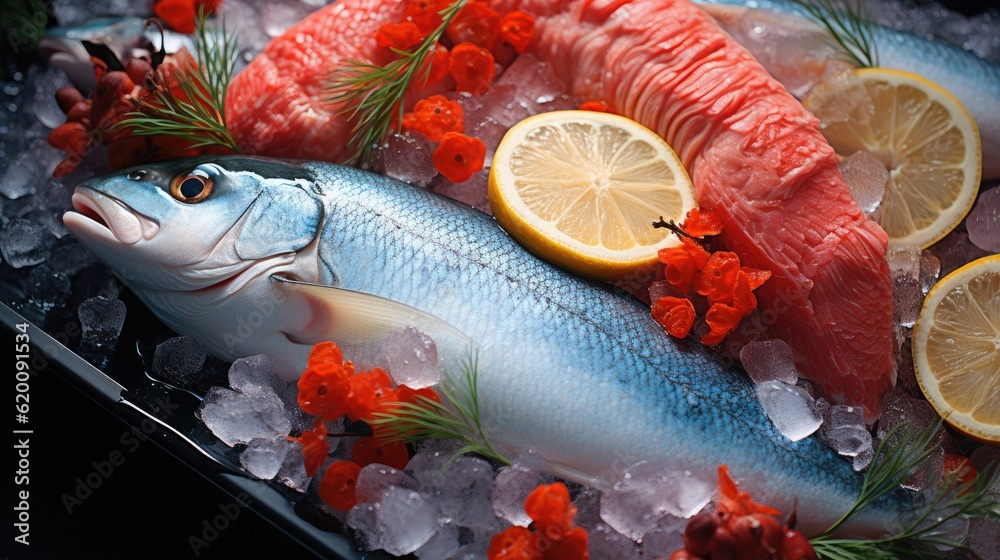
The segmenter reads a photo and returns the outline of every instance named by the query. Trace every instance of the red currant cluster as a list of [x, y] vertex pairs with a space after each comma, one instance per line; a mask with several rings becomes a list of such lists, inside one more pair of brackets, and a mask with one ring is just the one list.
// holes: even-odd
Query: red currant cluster
[[779, 518], [780, 512], [772, 508], [755, 503], [747, 493], [738, 490], [728, 473], [726, 466], [719, 467], [719, 502], [714, 512], [705, 511], [691, 518], [683, 533], [685, 548], [675, 551], [668, 560], [817, 560], [817, 555], [804, 535], [794, 529], [792, 520], [786, 525]]

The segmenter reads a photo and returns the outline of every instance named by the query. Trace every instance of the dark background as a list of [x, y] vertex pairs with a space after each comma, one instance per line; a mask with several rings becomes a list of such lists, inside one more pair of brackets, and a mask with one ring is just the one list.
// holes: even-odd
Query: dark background
[[[241, 508], [232, 523], [205, 547], [195, 551], [188, 539], [202, 538], [206, 519], [210, 522], [226, 508], [232, 513], [235, 499], [161, 449], [152, 441], [139, 442], [124, 423], [60, 378], [53, 370], [42, 370], [31, 381], [31, 420], [30, 525], [30, 547], [24, 547], [9, 538], [11, 559], [67, 559], [84, 557], [170, 559], [200, 558], [216, 559], [240, 557], [255, 558], [275, 556], [285, 559], [312, 558], [317, 557], [249, 509]], [[88, 497], [68, 511], [63, 496], [76, 493], [79, 479], [97, 470], [94, 463], [112, 471]], [[950, 0], [943, 3], [953, 9], [971, 15], [1000, 5], [982, 0]], [[6, 324], [0, 331], [0, 356], [11, 356], [14, 342]], [[120, 465], [111, 465], [109, 460], [115, 452], [121, 455]]]

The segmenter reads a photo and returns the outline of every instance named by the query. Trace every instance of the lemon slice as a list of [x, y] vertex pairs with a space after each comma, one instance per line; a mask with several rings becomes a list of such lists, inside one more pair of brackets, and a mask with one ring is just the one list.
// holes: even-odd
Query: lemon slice
[[975, 261], [953, 272], [937, 283], [927, 296], [913, 332], [912, 340], [914, 365], [918, 382], [928, 400], [946, 421], [960, 431], [975, 439], [992, 444], [1000, 444], [1000, 255], [993, 255]]
[[847, 157], [861, 150], [868, 151], [885, 165], [889, 173], [879, 221], [889, 236], [890, 247], [915, 246], [926, 248], [942, 238], [958, 225], [971, 208], [980, 182], [982, 167], [980, 138], [974, 119], [955, 97], [939, 86], [915, 74], [883, 68], [858, 69], [845, 77], [818, 85], [803, 101], [803, 105], [820, 119], [825, 137], [840, 156]]
[[661, 215], [666, 220], [682, 221], [689, 210], [696, 207], [693, 186], [677, 155], [658, 135], [634, 121], [614, 114], [586, 111], [554, 111], [527, 118], [509, 130], [495, 152], [489, 178], [489, 201], [494, 215], [507, 232], [537, 256], [580, 275], [611, 281], [623, 280], [656, 263], [658, 249], [680, 243], [668, 229], [651, 227]]

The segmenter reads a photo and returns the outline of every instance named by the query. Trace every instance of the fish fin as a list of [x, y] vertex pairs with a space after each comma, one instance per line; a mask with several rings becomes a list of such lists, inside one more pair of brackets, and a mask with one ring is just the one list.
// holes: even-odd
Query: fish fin
[[235, 249], [240, 258], [246, 260], [256, 260], [282, 253], [294, 252], [308, 245], [318, 234], [323, 212], [322, 204], [300, 184], [295, 182], [270, 180], [268, 185], [257, 197], [246, 212], [235, 242]]
[[307, 299], [313, 316], [310, 321], [309, 332], [305, 338], [315, 341], [331, 340], [341, 344], [359, 344], [384, 341], [390, 334], [410, 326], [426, 334], [437, 341], [441, 337], [449, 337], [464, 346], [475, 348], [473, 340], [448, 322], [414, 307], [378, 296], [338, 287], [304, 282], [272, 274], [272, 279]]

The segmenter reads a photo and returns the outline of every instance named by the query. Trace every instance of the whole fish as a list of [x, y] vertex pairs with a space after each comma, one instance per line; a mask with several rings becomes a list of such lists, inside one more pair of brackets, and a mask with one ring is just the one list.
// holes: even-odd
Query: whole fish
[[[770, 74], [800, 98], [827, 73], [829, 64], [841, 59], [828, 32], [806, 17], [803, 9], [792, 2], [783, 0], [696, 0], [700, 6], [715, 18], [729, 34], [752, 53]], [[1000, 179], [1000, 114], [995, 110], [1000, 97], [1000, 64], [983, 59], [954, 45], [873, 24], [871, 37], [879, 66], [912, 72], [940, 85], [960, 100], [976, 121], [980, 134], [983, 152], [983, 179]]]
[[[845, 461], [813, 438], [792, 442], [780, 434], [764, 414], [746, 377], [728, 369], [701, 346], [682, 344], [666, 336], [645, 307], [598, 284], [574, 276], [527, 253], [488, 216], [443, 197], [379, 175], [327, 163], [293, 162], [233, 156], [177, 160], [129, 170], [79, 185], [64, 221], [70, 232], [109, 266], [156, 315], [178, 332], [195, 337], [223, 360], [266, 352], [286, 380], [299, 376], [311, 344], [330, 339], [350, 345], [374, 344], [410, 324], [434, 334], [442, 355], [455, 355], [475, 345], [483, 422], [491, 441], [511, 455], [530, 448], [551, 463], [560, 475], [591, 485], [639, 461], [661, 461], [709, 477], [721, 463], [762, 502], [790, 511], [796, 502], [800, 527], [811, 534], [822, 530], [846, 511], [860, 490], [860, 478]], [[848, 531], [876, 535], [896, 527], [897, 513], [889, 505], [859, 514]]]

